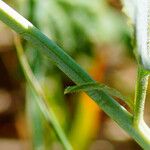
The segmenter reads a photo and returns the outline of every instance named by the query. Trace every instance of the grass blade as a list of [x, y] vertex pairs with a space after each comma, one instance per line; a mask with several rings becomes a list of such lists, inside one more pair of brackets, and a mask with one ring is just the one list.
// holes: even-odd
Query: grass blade
[[125, 102], [133, 111], [133, 105], [134, 105], [132, 101], [121, 94], [120, 92], [113, 88], [107, 86], [103, 84], [97, 83], [86, 83], [84, 84], [79, 84], [81, 85], [67, 87], [64, 92], [66, 94], [71, 93], [84, 91], [86, 92], [94, 90], [104, 91], [106, 93], [110, 95], [118, 98]]
[[19, 37], [15, 36], [14, 41], [16, 48], [19, 60], [23, 70], [26, 78], [29, 83], [29, 84], [35, 92], [35, 93], [40, 97], [36, 99], [39, 106], [44, 116], [48, 123], [54, 130], [57, 136], [63, 145], [66, 150], [72, 150], [72, 146], [70, 144], [59, 123], [55, 115], [52, 110], [53, 109], [49, 107], [47, 103], [47, 99], [39, 83], [32, 72], [32, 71], [29, 65], [25, 55], [24, 56], [23, 48], [20, 41]]

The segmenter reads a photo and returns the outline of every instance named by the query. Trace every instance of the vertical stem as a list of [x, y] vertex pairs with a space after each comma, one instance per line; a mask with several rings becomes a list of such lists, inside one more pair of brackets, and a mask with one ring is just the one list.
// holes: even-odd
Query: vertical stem
[[29, 8], [29, 12], [28, 19], [35, 25], [37, 25], [35, 18], [35, 14], [34, 16], [35, 10], [35, 0], [30, 0], [28, 1], [29, 5], [28, 4]]
[[38, 101], [37, 99], [37, 104], [38, 104], [40, 109], [48, 123], [54, 130], [56, 135], [59, 139], [63, 146], [64, 146], [65, 150], [71, 150], [73, 149], [67, 138], [60, 125], [52, 109], [48, 106], [47, 101], [47, 97], [45, 95], [44, 91], [43, 91], [41, 86], [38, 81], [35, 77], [28, 63], [25, 54], [24, 56], [23, 48], [21, 44], [21, 42], [18, 36], [16, 34], [14, 37], [14, 41], [16, 48], [18, 57], [24, 73], [27, 80], [32, 89], [34, 90], [39, 97]]
[[137, 74], [136, 87], [135, 97], [134, 108], [134, 118], [133, 122], [136, 127], [138, 127], [143, 120], [144, 111], [144, 107], [145, 103], [146, 93], [148, 82], [148, 75], [146, 71], [140, 66], [138, 66]]

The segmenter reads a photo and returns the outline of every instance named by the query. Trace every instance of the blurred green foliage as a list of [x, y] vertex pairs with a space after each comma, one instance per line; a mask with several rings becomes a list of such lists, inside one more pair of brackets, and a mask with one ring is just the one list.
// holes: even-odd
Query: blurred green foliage
[[109, 6], [106, 0], [92, 0], [94, 1], [86, 0], [75, 0], [77, 1], [69, 0], [45, 0], [44, 2], [40, 0], [18, 0], [18, 7], [20, 11], [24, 15], [25, 15], [39, 28], [49, 37], [55, 41], [68, 52], [71, 54], [83, 52], [88, 53], [90, 52], [94, 44], [110, 42], [112, 43], [120, 40], [120, 42], [127, 42], [127, 40], [123, 40], [123, 38], [130, 38], [130, 32], [128, 27], [123, 16], [119, 11], [114, 8]]

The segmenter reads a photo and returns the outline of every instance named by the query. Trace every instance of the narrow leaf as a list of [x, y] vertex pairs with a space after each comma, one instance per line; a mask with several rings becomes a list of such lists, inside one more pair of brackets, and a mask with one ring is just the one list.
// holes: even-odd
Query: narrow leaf
[[98, 90], [103, 91], [108, 94], [118, 98], [122, 100], [132, 109], [133, 107], [133, 102], [124, 96], [118, 91], [117, 90], [107, 86], [103, 84], [91, 82], [87, 83], [81, 84], [80, 85], [70, 86], [66, 88], [64, 92], [65, 94], [70, 93], [85, 91], [86, 92], [94, 90]]

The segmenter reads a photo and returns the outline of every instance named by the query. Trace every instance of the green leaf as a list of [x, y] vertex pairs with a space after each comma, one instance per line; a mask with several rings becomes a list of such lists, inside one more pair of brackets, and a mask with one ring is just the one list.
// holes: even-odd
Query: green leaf
[[94, 90], [104, 91], [106, 93], [110, 95], [118, 98], [122, 100], [132, 109], [133, 107], [133, 102], [124, 96], [118, 91], [117, 90], [107, 86], [103, 84], [91, 82], [87, 83], [81, 84], [80, 85], [70, 86], [66, 88], [64, 92], [65, 94], [69, 93], [78, 92], [84, 91], [86, 92]]

